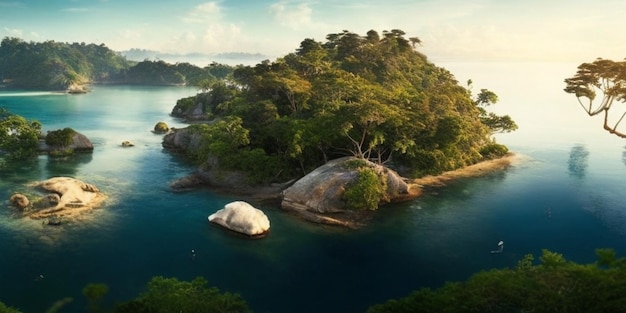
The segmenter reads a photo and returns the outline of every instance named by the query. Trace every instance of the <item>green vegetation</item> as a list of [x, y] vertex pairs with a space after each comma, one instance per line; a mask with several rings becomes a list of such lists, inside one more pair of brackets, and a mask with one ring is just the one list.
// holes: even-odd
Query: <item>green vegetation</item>
[[154, 313], [185, 312], [194, 312], [219, 313], [223, 312], [236, 313], [242, 313], [251, 312], [245, 300], [237, 294], [233, 294], [228, 292], [222, 293], [216, 287], [207, 287], [207, 282], [203, 277], [198, 277], [189, 282], [179, 280], [175, 278], [153, 277], [151, 281], [147, 283], [147, 290], [136, 298], [127, 302], [120, 304], [115, 308], [114, 312], [119, 313]]
[[461, 312], [465, 313], [514, 312], [569, 312], [573, 313], [600, 312], [622, 312], [626, 305], [626, 258], [615, 259], [615, 251], [609, 249], [597, 249], [598, 262], [591, 264], [579, 264], [568, 261], [560, 254], [544, 249], [538, 265], [533, 265], [534, 256], [528, 255], [519, 261], [517, 267], [512, 269], [495, 269], [475, 274], [464, 282], [447, 283], [443, 287], [434, 290], [426, 288], [416, 291], [406, 298], [390, 300], [383, 304], [373, 306], [366, 312], [373, 313], [412, 312], [416, 313], [423, 312], [433, 313], [442, 312], [450, 313]]
[[346, 208], [352, 210], [374, 210], [378, 209], [380, 202], [385, 200], [385, 193], [387, 188], [386, 183], [386, 177], [377, 173], [374, 168], [367, 166], [362, 166], [357, 169], [357, 178], [347, 186], [342, 199], [346, 202]]
[[80, 85], [94, 81], [107, 81], [124, 69], [129, 67], [130, 63], [123, 57], [109, 49], [103, 44], [99, 45], [80, 43], [61, 43], [53, 41], [48, 41], [40, 43], [26, 42], [18, 38], [5, 37], [0, 44], [0, 83], [12, 88], [55, 90], [64, 90], [73, 85]]
[[66, 128], [48, 132], [45, 138], [45, 142], [47, 145], [59, 147], [66, 147], [72, 144], [76, 131], [71, 128]]
[[[534, 256], [529, 254], [523, 257], [514, 268], [494, 269], [479, 272], [462, 282], [449, 282], [437, 289], [422, 288], [403, 298], [389, 300], [384, 303], [371, 306], [366, 313], [403, 313], [407, 312], [450, 313], [471, 313], [532, 312], [542, 313], [555, 312], [585, 313], [590, 312], [607, 313], [622, 312], [626, 304], [626, 258], [617, 258], [614, 249], [596, 249], [597, 262], [587, 264], [580, 264], [566, 260], [561, 254], [544, 249], [537, 265]], [[205, 279], [198, 277], [190, 281], [180, 281], [175, 278], [154, 277], [147, 283], [146, 290], [135, 298], [118, 304], [112, 309], [102, 308], [102, 301], [108, 292], [108, 286], [101, 284], [89, 284], [82, 291], [88, 301], [89, 312], [142, 313], [181, 312], [252, 312], [245, 300], [240, 295], [227, 292], [222, 293], [216, 287], [208, 287]], [[65, 298], [52, 305], [48, 312], [56, 312], [73, 299]], [[17, 309], [8, 307], [0, 301], [0, 313], [21, 313]]]
[[[584, 63], [578, 66], [578, 71], [573, 77], [565, 79], [566, 87], [563, 91], [575, 95], [580, 105], [589, 116], [603, 115], [603, 128], [610, 133], [622, 138], [626, 138], [626, 129], [620, 126], [626, 115], [626, 110], [612, 104], [617, 101], [622, 103], [626, 102], [626, 61], [614, 61], [599, 58], [591, 63]], [[599, 99], [598, 103], [593, 102]]]
[[[362, 36], [347, 31], [327, 35], [325, 43], [306, 38], [297, 50], [273, 62], [265, 61], [254, 66], [240, 66], [233, 71], [232, 80], [215, 83], [209, 87], [203, 84], [197, 96], [180, 100], [171, 113], [176, 116], [189, 116], [194, 108], [202, 107], [206, 118], [211, 119], [210, 125], [194, 130], [205, 133], [205, 139], [213, 139], [191, 153], [199, 163], [217, 157], [221, 165], [227, 163], [234, 169], [242, 170], [255, 177], [263, 176], [255, 170], [263, 171], [266, 178], [290, 179], [308, 172], [331, 159], [351, 155], [404, 170], [402, 175], [419, 176], [455, 169], [506, 153], [506, 146], [495, 146], [490, 134], [515, 130], [517, 126], [508, 116], [500, 117], [486, 111], [486, 107], [498, 101], [496, 95], [485, 88], [474, 99], [470, 89], [459, 85], [450, 72], [431, 63], [414, 45], [421, 42], [416, 38], [405, 38], [402, 30], [384, 31], [382, 35], [373, 30]], [[261, 167], [250, 167], [246, 160], [252, 155], [258, 156], [268, 165]], [[230, 135], [245, 134], [246, 140], [232, 141]], [[232, 129], [219, 124], [224, 121], [228, 124], [235, 120], [239, 121]], [[214, 133], [221, 131], [225, 134], [218, 136]]]
[[120, 54], [111, 50], [103, 44], [98, 45], [81, 43], [63, 43], [52, 41], [38, 42], [26, 42], [18, 38], [5, 37], [0, 44], [0, 86], [19, 89], [62, 90], [90, 83], [106, 83], [156, 85], [184, 85], [199, 86], [201, 82], [214, 82], [225, 79], [233, 73], [233, 67], [214, 62], [203, 68], [187, 63], [169, 64], [163, 61], [153, 61], [131, 62]]
[[3, 108], [0, 108], [0, 156], [4, 156], [9, 160], [21, 160], [31, 158], [37, 155], [42, 125], [37, 121], [29, 121], [20, 116], [12, 114]]

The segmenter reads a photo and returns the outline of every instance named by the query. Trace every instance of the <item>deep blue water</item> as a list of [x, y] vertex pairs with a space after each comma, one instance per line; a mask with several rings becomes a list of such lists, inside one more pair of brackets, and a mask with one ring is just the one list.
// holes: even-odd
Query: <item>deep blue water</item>
[[[109, 195], [105, 205], [82, 221], [57, 228], [43, 226], [39, 222], [14, 218], [8, 209], [0, 207], [0, 301], [29, 313], [42, 312], [56, 301], [69, 296], [75, 299], [60, 312], [85, 312], [85, 302], [80, 290], [89, 282], [104, 283], [110, 287], [107, 304], [135, 297], [153, 275], [172, 276], [187, 280], [201, 275], [220, 290], [241, 293], [255, 312], [364, 312], [369, 305], [394, 297], [401, 297], [422, 286], [438, 287], [448, 280], [461, 280], [482, 269], [512, 267], [528, 252], [538, 257], [544, 247], [564, 254], [565, 258], [579, 262], [593, 262], [595, 248], [612, 247], [622, 256], [626, 255], [626, 207], [622, 191], [626, 178], [626, 143], [602, 131], [598, 120], [586, 117], [570, 96], [562, 92], [561, 80], [575, 71], [575, 65], [449, 64], [448, 68], [461, 80], [472, 78], [476, 88], [490, 88], [501, 97], [494, 109], [510, 114], [520, 125], [519, 132], [497, 136], [498, 141], [507, 144], [519, 157], [509, 170], [451, 183], [416, 200], [383, 208], [369, 226], [355, 231], [306, 223], [274, 207], [262, 207], [271, 220], [272, 233], [262, 240], [245, 240], [208, 224], [207, 216], [236, 198], [215, 194], [207, 189], [175, 194], [167, 190], [167, 183], [194, 170], [186, 161], [161, 149], [161, 136], [149, 132], [158, 120], [179, 128], [185, 125], [168, 116], [177, 99], [194, 94], [195, 89], [97, 86], [87, 95], [72, 95], [0, 93], [0, 107], [43, 123], [45, 130], [71, 127], [91, 138], [95, 145], [95, 153], [66, 160], [50, 160], [43, 155], [34, 161], [0, 169], [0, 198], [6, 208], [11, 192], [23, 190], [25, 182], [63, 175], [93, 183]], [[505, 242], [504, 254], [490, 254], [500, 239]], [[124, 139], [135, 142], [133, 149], [119, 146]], [[191, 249], [196, 250], [196, 258], [190, 259]]]

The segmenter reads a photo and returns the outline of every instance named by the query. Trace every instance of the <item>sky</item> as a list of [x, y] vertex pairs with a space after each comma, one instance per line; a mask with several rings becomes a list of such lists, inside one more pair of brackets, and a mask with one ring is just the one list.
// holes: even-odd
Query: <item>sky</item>
[[418, 49], [431, 60], [446, 61], [549, 61], [590, 62], [599, 57], [621, 61], [626, 55], [626, 20], [622, 17], [626, 9], [626, 1], [620, 0], [390, 0], [298, 0], [216, 0], [0, 0], [0, 37], [17, 37], [27, 41], [81, 42], [103, 44], [117, 52], [134, 48], [181, 54], [191, 53], [214, 54], [234, 52], [260, 53], [272, 60], [296, 50], [303, 39], [309, 38], [323, 42], [327, 34], [349, 31], [362, 35], [371, 29], [381, 33], [385, 30], [399, 29], [406, 32], [406, 37], [418, 37], [423, 43]]

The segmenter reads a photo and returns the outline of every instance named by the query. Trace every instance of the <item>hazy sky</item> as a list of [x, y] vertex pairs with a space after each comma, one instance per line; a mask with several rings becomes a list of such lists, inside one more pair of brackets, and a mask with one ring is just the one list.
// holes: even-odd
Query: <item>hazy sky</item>
[[211, 54], [226, 52], [262, 53], [273, 59], [295, 50], [305, 37], [324, 42], [326, 34], [347, 30], [363, 35], [370, 29], [378, 31], [400, 29], [406, 32], [408, 37], [419, 37], [424, 44], [419, 49], [432, 60], [450, 61], [499, 60], [558, 60], [580, 62], [592, 61], [598, 57], [620, 60], [626, 57], [626, 19], [622, 16], [626, 10], [626, 1], [620, 0], [593, 1], [585, 0], [361, 0], [303, 0], [299, 1], [255, 0], [224, 0], [220, 1], [178, 0], [0, 0], [0, 37], [18, 37], [28, 41], [52, 40], [66, 42], [103, 43], [116, 51], [137, 48], [177, 53], [197, 52]]

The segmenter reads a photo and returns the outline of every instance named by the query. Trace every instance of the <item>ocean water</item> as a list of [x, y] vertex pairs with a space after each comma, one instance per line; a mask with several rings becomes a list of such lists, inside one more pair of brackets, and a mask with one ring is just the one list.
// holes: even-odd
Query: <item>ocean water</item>
[[[417, 200], [382, 208], [370, 225], [356, 231], [307, 223], [275, 207], [261, 207], [270, 218], [272, 230], [267, 239], [247, 240], [209, 225], [206, 217], [236, 198], [203, 189], [175, 194], [166, 189], [169, 182], [194, 170], [185, 160], [161, 149], [161, 136], [149, 132], [159, 120], [181, 128], [184, 123], [168, 116], [177, 99], [196, 93], [194, 88], [95, 86], [92, 93], [82, 95], [0, 92], [0, 107], [42, 123], [47, 131], [71, 126], [94, 141], [95, 153], [64, 160], [53, 160], [43, 157], [0, 169], [0, 301], [28, 313], [43, 312], [56, 301], [68, 297], [75, 299], [59, 312], [85, 312], [86, 303], [80, 291], [88, 283], [105, 283], [111, 288], [104, 304], [108, 305], [135, 297], [154, 275], [188, 280], [201, 275], [220, 290], [240, 293], [255, 312], [364, 312], [370, 305], [406, 295], [421, 287], [440, 287], [445, 281], [462, 280], [480, 270], [513, 266], [528, 252], [538, 256], [544, 248], [562, 253], [568, 259], [579, 262], [593, 262], [595, 248], [613, 247], [620, 256], [626, 255], [626, 205], [621, 192], [626, 181], [626, 142], [601, 130], [601, 120], [587, 117], [571, 95], [563, 93], [563, 79], [575, 73], [577, 64], [443, 63], [460, 81], [473, 80], [475, 91], [485, 87], [499, 94], [500, 102], [489, 109], [511, 115], [521, 128], [517, 132], [495, 136], [517, 154], [516, 162], [507, 170], [475, 178], [458, 180], [443, 188], [433, 189]], [[102, 208], [86, 216], [84, 221], [49, 228], [36, 221], [17, 219], [7, 207], [11, 192], [24, 190], [27, 182], [68, 175], [96, 185], [109, 196]], [[490, 254], [500, 240], [504, 241], [504, 253]], [[136, 147], [121, 148], [123, 140], [132, 140]], [[197, 257], [189, 257], [193, 248]]]

